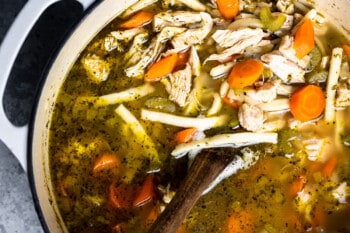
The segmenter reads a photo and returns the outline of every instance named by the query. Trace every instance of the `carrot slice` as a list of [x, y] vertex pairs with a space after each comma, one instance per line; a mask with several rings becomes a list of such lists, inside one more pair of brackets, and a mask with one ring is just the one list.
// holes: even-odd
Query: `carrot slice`
[[322, 90], [319, 86], [313, 85], [307, 85], [297, 90], [292, 96], [290, 100], [290, 110], [294, 118], [301, 121], [307, 121], [316, 118], [321, 115], [325, 108], [325, 96]]
[[347, 58], [348, 63], [350, 64], [350, 45], [346, 44], [344, 46], [343, 44], [343, 49]]
[[187, 50], [186, 52], [182, 52], [178, 53], [178, 60], [176, 66], [176, 68], [174, 69], [178, 70], [183, 69], [185, 66], [188, 60], [189, 56], [189, 52]]
[[144, 11], [140, 11], [124, 22], [119, 25], [121, 28], [128, 29], [144, 26], [147, 23], [151, 22], [152, 18], [153, 18], [153, 14], [149, 12]]
[[337, 165], [337, 160], [334, 156], [330, 158], [325, 164], [322, 170], [322, 174], [324, 177], [328, 177], [331, 176]]
[[306, 185], [307, 180], [305, 176], [300, 176], [295, 180], [294, 180], [289, 188], [289, 194], [291, 198], [295, 198], [297, 196], [298, 192], [302, 191], [302, 188], [303, 190], [305, 183]]
[[194, 137], [197, 132], [197, 129], [195, 128], [189, 128], [180, 131], [176, 133], [175, 137], [175, 141], [178, 143], [185, 143], [191, 141], [193, 137]]
[[108, 199], [109, 201], [110, 206], [111, 206], [116, 209], [127, 209], [131, 208], [133, 202], [132, 202], [134, 195], [134, 193], [131, 186], [126, 185], [125, 183], [121, 183], [113, 182], [109, 187]]
[[227, 228], [229, 233], [253, 233], [255, 229], [254, 224], [254, 220], [253, 216], [250, 212], [243, 210], [243, 211], [232, 213], [234, 214], [230, 215], [227, 221]]
[[120, 164], [120, 160], [115, 155], [108, 153], [103, 153], [95, 159], [93, 167], [93, 174], [94, 176], [98, 176], [99, 175], [101, 171], [109, 170], [110, 169], [119, 167]]
[[229, 86], [232, 88], [243, 88], [252, 84], [259, 79], [262, 74], [264, 70], [264, 66], [262, 62], [252, 59], [249, 59], [245, 60], [235, 64], [232, 69], [229, 75], [228, 80]]
[[230, 20], [234, 18], [239, 12], [240, 7], [239, 0], [216, 0], [219, 11], [224, 18]]
[[158, 81], [159, 80], [167, 75], [172, 72], [177, 64], [178, 60], [178, 53], [174, 53], [164, 58], [151, 65], [144, 77], [144, 80], [150, 82]]
[[311, 52], [311, 51], [314, 47], [314, 30], [313, 25], [311, 19], [306, 18], [303, 23], [300, 25], [295, 34], [293, 47], [296, 53], [296, 57], [300, 59], [301, 59], [306, 55]]
[[142, 206], [150, 202], [152, 199], [155, 193], [154, 176], [154, 174], [149, 174], [146, 178], [141, 188], [133, 202], [133, 206], [138, 207]]

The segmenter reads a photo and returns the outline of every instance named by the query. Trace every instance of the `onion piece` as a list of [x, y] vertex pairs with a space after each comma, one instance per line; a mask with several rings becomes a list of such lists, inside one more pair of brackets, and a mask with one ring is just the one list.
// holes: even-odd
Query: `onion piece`
[[175, 148], [170, 154], [176, 158], [178, 158], [183, 156], [187, 153], [193, 150], [204, 149], [208, 148], [225, 147], [230, 147], [237, 148], [246, 146], [251, 145], [263, 143], [268, 143], [277, 144], [278, 140], [278, 133], [262, 133], [242, 132], [244, 133], [220, 134], [216, 135], [212, 137], [205, 138], [201, 140], [196, 140], [186, 143], [178, 144]]
[[341, 68], [341, 64], [343, 52], [343, 48], [334, 48], [332, 51], [332, 57], [330, 63], [329, 75], [327, 81], [326, 96], [325, 117], [325, 121], [329, 122], [333, 122], [335, 119], [335, 101], [336, 89], [338, 82], [340, 72]]
[[167, 113], [152, 111], [144, 109], [142, 109], [141, 112], [141, 119], [146, 120], [148, 120], [158, 122], [165, 124], [186, 128], [193, 127], [197, 128], [199, 130], [206, 130], [211, 128], [223, 126], [227, 124], [228, 120], [228, 115], [224, 115], [209, 117], [185, 117]]

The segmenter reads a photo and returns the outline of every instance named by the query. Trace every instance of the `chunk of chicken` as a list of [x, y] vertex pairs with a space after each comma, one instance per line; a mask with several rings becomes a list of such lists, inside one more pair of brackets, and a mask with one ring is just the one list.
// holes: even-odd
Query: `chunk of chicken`
[[[292, 15], [284, 14], [286, 17], [286, 19], [281, 28], [274, 33], [280, 37], [281, 37], [288, 34], [290, 32], [294, 25], [294, 18], [296, 18]], [[271, 15], [276, 16], [282, 13], [274, 13]]]
[[300, 59], [296, 57], [296, 53], [294, 47], [293, 49], [293, 44], [294, 40], [292, 36], [288, 35], [283, 37], [282, 38], [281, 43], [280, 43], [278, 51], [285, 57], [289, 60], [295, 63], [302, 68], [305, 69], [309, 63], [310, 59], [311, 58], [307, 55], [303, 57], [305, 58]]
[[148, 32], [144, 32], [135, 36], [132, 44], [128, 51], [124, 56], [124, 61], [126, 61], [128, 66], [131, 65], [135, 64], [137, 61], [141, 59], [144, 48], [144, 46], [143, 46], [148, 40], [148, 36], [149, 36]]
[[191, 66], [187, 63], [185, 69], [177, 71], [169, 75], [168, 78], [169, 81], [168, 88], [166, 88], [169, 93], [169, 99], [173, 101], [179, 105], [181, 107], [185, 106], [186, 100], [191, 90], [192, 78]]
[[164, 27], [169, 26], [180, 27], [184, 26], [186, 27], [191, 24], [199, 23], [202, 19], [202, 18], [199, 12], [179, 11], [169, 11], [165, 12], [162, 12], [154, 16], [153, 23], [153, 30], [157, 32], [162, 30]]
[[193, 46], [191, 46], [189, 58], [189, 61], [188, 61], [191, 67], [192, 73], [192, 75], [197, 76], [201, 75], [200, 74], [201, 68], [201, 64], [199, 56], [195, 47]]
[[312, 139], [303, 140], [303, 144], [304, 148], [305, 151], [308, 156], [308, 159], [311, 161], [316, 161], [322, 159], [322, 153], [325, 143], [325, 139], [317, 138], [310, 138]]
[[82, 58], [82, 63], [90, 78], [94, 81], [99, 83], [100, 82], [107, 80], [108, 77], [111, 69], [109, 63], [105, 61], [100, 57], [94, 54], [88, 54]]
[[210, 70], [210, 74], [214, 80], [215, 79], [216, 79], [224, 77], [229, 73], [236, 62], [234, 61], [232, 62], [228, 62], [221, 64], [218, 65], [214, 67]]
[[196, 11], [204, 11], [206, 10], [206, 6], [199, 1], [197, 0], [163, 0], [163, 5], [166, 7], [176, 6], [181, 7], [185, 5], [186, 6]]
[[278, 51], [273, 51], [272, 53], [266, 54], [262, 56], [261, 55], [261, 59], [272, 71], [275, 74], [285, 83], [304, 83], [305, 81], [304, 77], [305, 73], [305, 71], [299, 66], [295, 63], [289, 60], [285, 57]]
[[277, 95], [278, 83], [274, 82], [268, 82], [262, 83], [256, 83], [258, 87], [254, 88], [244, 88], [243, 91], [238, 91], [231, 89], [227, 92], [227, 97], [233, 100], [235, 100], [239, 102], [245, 102], [251, 105], [256, 105], [264, 103], [268, 103], [276, 99]]
[[200, 44], [205, 39], [212, 29], [213, 25], [213, 21], [210, 15], [209, 14], [204, 12], [200, 12], [201, 19], [200, 26], [196, 28], [192, 28], [188, 29], [184, 32], [175, 36], [171, 41], [171, 43], [174, 47], [174, 51], [179, 51], [184, 50], [188, 48], [193, 45]]
[[165, 42], [167, 41], [176, 35], [183, 32], [186, 28], [172, 27], [165, 27], [161, 32], [157, 34], [156, 38], [154, 39], [148, 47], [143, 53], [140, 60], [134, 65], [130, 67], [128, 67], [125, 71], [127, 77], [138, 77], [143, 74], [145, 69], [151, 62], [155, 61], [160, 54], [163, 50]]
[[282, 12], [288, 14], [293, 14], [294, 12], [294, 4], [293, 0], [278, 0], [276, 4], [277, 9]]
[[251, 105], [247, 103], [243, 103], [240, 107], [238, 113], [238, 118], [241, 126], [246, 129], [246, 130], [255, 132], [261, 129], [263, 125], [264, 121], [264, 115], [263, 111], [259, 106], [255, 105]]
[[218, 54], [213, 54], [208, 57], [205, 61], [216, 60], [224, 60], [232, 56], [230, 55], [243, 53], [246, 48], [257, 44], [267, 35], [262, 29], [258, 28], [256, 29], [245, 28], [233, 31], [229, 30], [218, 30], [213, 34], [213, 38], [221, 47], [226, 48], [224, 51]]
[[270, 102], [277, 98], [277, 86], [272, 82], [266, 82], [261, 84], [260, 85], [260, 86], [254, 89], [255, 88], [251, 88], [246, 91], [245, 92], [245, 101], [251, 104], [258, 104]]
[[104, 42], [104, 47], [107, 51], [111, 51], [115, 49], [119, 51], [123, 51], [126, 49], [125, 48], [124, 44], [130, 41], [137, 35], [145, 32], [145, 29], [141, 28], [132, 28], [134, 29], [130, 29], [118, 31], [114, 31], [110, 32], [110, 34], [105, 37]]
[[338, 107], [346, 107], [350, 106], [350, 90], [347, 86], [346, 84], [339, 84], [337, 88], [337, 94], [335, 106]]

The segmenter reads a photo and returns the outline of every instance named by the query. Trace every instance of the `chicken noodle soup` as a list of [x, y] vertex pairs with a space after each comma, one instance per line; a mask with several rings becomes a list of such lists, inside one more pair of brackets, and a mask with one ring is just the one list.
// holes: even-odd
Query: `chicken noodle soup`
[[50, 129], [50, 165], [59, 211], [69, 232], [85, 233], [102, 232], [146, 232], [172, 199], [187, 172], [191, 162], [202, 148], [232, 147], [227, 156], [234, 156], [234, 160], [207, 189], [182, 224], [177, 232], [260, 232], [350, 232], [350, 207], [349, 203], [350, 183], [350, 121], [350, 78], [349, 74], [350, 46], [344, 36], [322, 15], [303, 1], [236, 1], [200, 1], [196, 0], [160, 1], [141, 0], [124, 12], [99, 33], [79, 57], [65, 81], [58, 96]]

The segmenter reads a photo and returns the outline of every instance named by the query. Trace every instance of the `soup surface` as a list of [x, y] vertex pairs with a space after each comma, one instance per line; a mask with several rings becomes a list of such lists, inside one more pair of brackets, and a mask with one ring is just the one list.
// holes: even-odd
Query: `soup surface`
[[206, 191], [179, 228], [178, 232], [259, 232], [263, 233], [286, 232], [350, 232], [350, 207], [349, 203], [350, 183], [350, 121], [350, 78], [349, 74], [350, 48], [347, 41], [326, 18], [303, 1], [256, 1], [252, 0], [212, 1], [153, 1], [141, 0], [102, 30], [83, 52], [69, 73], [58, 96], [50, 128], [50, 161], [55, 197], [61, 215], [69, 232], [146, 232], [171, 200], [185, 176], [193, 158], [204, 148], [231, 147], [234, 161]]

